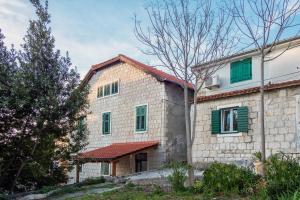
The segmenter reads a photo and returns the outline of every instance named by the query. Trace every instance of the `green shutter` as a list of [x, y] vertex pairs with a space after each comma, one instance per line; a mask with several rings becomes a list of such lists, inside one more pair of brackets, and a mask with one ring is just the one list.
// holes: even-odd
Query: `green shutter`
[[212, 134], [216, 134], [221, 132], [221, 111], [219, 110], [212, 110], [211, 119], [211, 128]]
[[101, 175], [109, 175], [109, 163], [101, 162]]
[[146, 131], [147, 127], [147, 107], [145, 104], [144, 106], [140, 106], [136, 107], [136, 131]]
[[110, 114], [109, 112], [107, 113], [103, 113], [102, 116], [102, 134], [110, 134]]
[[238, 115], [237, 119], [238, 127], [238, 132], [248, 132], [248, 107], [238, 107], [237, 109]]
[[250, 58], [248, 58], [240, 61], [232, 62], [230, 65], [230, 82], [233, 83], [234, 83], [247, 80], [251, 80], [252, 78], [252, 59]]

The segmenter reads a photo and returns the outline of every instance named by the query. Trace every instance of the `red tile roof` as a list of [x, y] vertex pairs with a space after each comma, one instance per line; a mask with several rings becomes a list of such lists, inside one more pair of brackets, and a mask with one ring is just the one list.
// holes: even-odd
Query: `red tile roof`
[[158, 145], [160, 143], [157, 141], [146, 141], [144, 142], [138, 142], [118, 143], [114, 143], [108, 146], [95, 149], [96, 150], [89, 151], [79, 154], [79, 159], [93, 159], [101, 161], [109, 161], [114, 160], [127, 155], [153, 147]]
[[[198, 102], [201, 102], [213, 100], [224, 98], [232, 97], [237, 96], [254, 93], [256, 93], [260, 91], [260, 87], [251, 87], [253, 88], [241, 89], [243, 90], [238, 90], [227, 92], [217, 94], [213, 95], [203, 96], [198, 97]], [[265, 86], [265, 91], [269, 91], [273, 90], [286, 88], [291, 87], [300, 86], [300, 80], [294, 80], [290, 81], [284, 82], [279, 83], [269, 84]]]
[[[150, 74], [156, 78], [160, 81], [165, 81], [177, 84], [178, 85], [183, 85], [184, 81], [172, 75], [166, 73], [153, 67], [144, 64], [140, 62], [121, 54], [120, 54], [116, 57], [101, 63], [93, 65], [83, 80], [84, 84], [88, 82], [92, 76], [96, 73], [96, 71], [106, 68], [113, 65], [114, 64], [119, 62], [123, 62], [131, 65], [145, 72], [146, 73]], [[193, 90], [193, 85], [190, 83], [188, 83], [188, 87]]]

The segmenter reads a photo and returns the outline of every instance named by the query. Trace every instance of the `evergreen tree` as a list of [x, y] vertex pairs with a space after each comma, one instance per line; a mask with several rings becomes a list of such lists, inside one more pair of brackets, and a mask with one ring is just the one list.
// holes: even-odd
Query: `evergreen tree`
[[16, 135], [15, 129], [10, 128], [14, 126], [14, 110], [11, 106], [11, 100], [13, 100], [13, 92], [12, 88], [15, 84], [16, 80], [17, 67], [16, 60], [16, 53], [14, 49], [8, 50], [4, 44], [4, 36], [0, 31], [0, 150], [1, 148], [0, 155], [0, 184], [5, 178], [8, 174], [8, 169], [13, 163], [13, 157], [11, 153], [14, 149], [14, 139]]
[[[86, 138], [87, 134], [86, 125], [77, 122], [85, 116], [88, 106], [87, 97], [88, 91], [88, 87], [80, 87], [80, 76], [73, 68], [69, 57], [61, 55], [59, 50], [55, 50], [55, 40], [51, 33], [50, 22], [50, 16], [48, 12], [48, 3], [47, 0], [44, 7], [39, 0], [30, 0], [36, 9], [37, 20], [31, 20], [22, 47], [22, 51], [19, 52], [18, 61], [19, 65], [13, 79], [14, 84], [10, 89], [12, 93], [9, 103], [9, 107], [10, 115], [13, 119], [13, 123], [9, 125], [9, 131], [1, 132], [2, 135], [13, 133], [14, 135], [11, 142], [12, 146], [10, 153], [10, 159], [13, 159], [13, 166], [8, 167], [6, 175], [0, 183], [3, 188], [10, 189], [11, 192], [21, 186], [26, 189], [66, 181], [66, 165], [61, 164], [70, 158], [70, 154], [78, 151], [86, 145]], [[8, 158], [3, 158], [3, 163], [8, 163]], [[7, 116], [3, 122], [7, 124]], [[0, 112], [0, 116], [4, 115]]]

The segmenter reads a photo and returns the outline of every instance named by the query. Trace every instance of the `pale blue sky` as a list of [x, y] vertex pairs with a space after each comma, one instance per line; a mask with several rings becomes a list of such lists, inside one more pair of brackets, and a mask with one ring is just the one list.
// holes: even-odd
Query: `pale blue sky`
[[[144, 48], [135, 37], [133, 29], [134, 25], [133, 14], [137, 14], [138, 18], [145, 22], [147, 18], [144, 7], [152, 0], [49, 0], [49, 10], [52, 22], [51, 25], [54, 36], [56, 40], [56, 47], [64, 53], [68, 50], [73, 63], [77, 68], [82, 78], [92, 65], [114, 57], [119, 54], [124, 54], [128, 56], [141, 61], [146, 64], [155, 65], [159, 64], [158, 59], [144, 55], [138, 48]], [[28, 24], [28, 20], [34, 17], [34, 9], [28, 0], [0, 0], [0, 27], [6, 37], [5, 41], [6, 45], [15, 44], [17, 49], [22, 42], [23, 35], [25, 35]], [[291, 32], [287, 32], [284, 37], [289, 37]], [[300, 16], [298, 16], [295, 21], [300, 22]]]
[[[64, 52], [68, 49], [72, 62], [76, 66], [82, 77], [86, 74], [92, 64], [105, 61], [121, 53], [142, 61], [148, 64], [154, 64], [153, 59], [141, 53], [138, 48], [140, 44], [136, 39], [133, 31], [134, 25], [133, 17], [135, 12], [141, 19], [145, 14], [144, 6], [147, 4], [147, 0], [54, 0], [49, 0], [49, 9], [51, 16], [51, 27], [56, 40], [56, 47], [60, 49]], [[0, 0], [0, 27], [6, 38], [5, 41], [7, 45], [14, 43], [17, 49], [22, 42], [22, 37], [25, 35], [29, 19], [34, 17], [34, 9], [28, 0]]]

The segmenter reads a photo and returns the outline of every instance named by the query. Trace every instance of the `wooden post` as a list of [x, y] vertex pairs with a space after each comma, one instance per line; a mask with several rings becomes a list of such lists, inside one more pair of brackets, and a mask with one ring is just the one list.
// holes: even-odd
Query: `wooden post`
[[80, 168], [79, 161], [77, 161], [76, 166], [76, 183], [79, 183], [79, 179], [80, 177], [79, 178], [80, 174]]
[[116, 162], [114, 161], [111, 162], [112, 168], [112, 176], [116, 176]]

